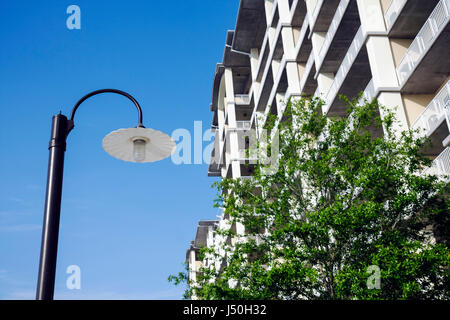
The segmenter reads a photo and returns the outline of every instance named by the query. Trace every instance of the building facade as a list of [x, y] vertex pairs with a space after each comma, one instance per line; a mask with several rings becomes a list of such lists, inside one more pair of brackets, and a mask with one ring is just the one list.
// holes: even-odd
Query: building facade
[[197, 277], [197, 273], [204, 263], [200, 256], [200, 251], [202, 247], [211, 247], [214, 243], [214, 232], [218, 225], [219, 221], [215, 220], [200, 220], [198, 224], [196, 233], [195, 240], [191, 241], [190, 247], [187, 249], [186, 254], [185, 263], [189, 268], [188, 277], [190, 281], [195, 282]]
[[[303, 95], [321, 97], [325, 102], [322, 113], [332, 116], [346, 116], [345, 103], [337, 98], [341, 94], [355, 98], [361, 91], [368, 100], [375, 98], [383, 105], [395, 113], [401, 128], [423, 129], [433, 143], [433, 148], [427, 150], [427, 155], [435, 160], [428, 170], [437, 174], [450, 174], [450, 0], [240, 0], [235, 30], [227, 32], [223, 61], [216, 66], [210, 109], [213, 113], [212, 128], [215, 132], [215, 143], [208, 172], [209, 176], [237, 178], [251, 177], [252, 167], [244, 164], [249, 160], [245, 153], [246, 141], [240, 138], [240, 133], [253, 128], [259, 135], [270, 113], [280, 121], [287, 101]], [[235, 228], [237, 232], [243, 232], [240, 226], [232, 223], [222, 215], [217, 224]], [[230, 240], [215, 237], [211, 245]]]

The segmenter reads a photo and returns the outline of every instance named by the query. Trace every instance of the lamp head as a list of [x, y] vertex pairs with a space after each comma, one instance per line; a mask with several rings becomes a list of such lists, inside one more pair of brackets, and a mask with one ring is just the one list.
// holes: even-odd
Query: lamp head
[[112, 132], [103, 139], [102, 145], [105, 151], [112, 156], [123, 161], [136, 162], [155, 162], [169, 157], [175, 149], [176, 145], [173, 139], [169, 136], [160, 131], [148, 128], [140, 127], [134, 128], [120, 129]]

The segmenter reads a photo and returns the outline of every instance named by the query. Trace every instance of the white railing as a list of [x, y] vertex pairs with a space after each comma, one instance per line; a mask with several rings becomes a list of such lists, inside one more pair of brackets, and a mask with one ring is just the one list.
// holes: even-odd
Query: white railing
[[[226, 163], [226, 147], [228, 142], [226, 141], [226, 137], [224, 137], [219, 143], [219, 165], [221, 166]], [[226, 136], [226, 130], [225, 128], [224, 133]]]
[[[210, 163], [209, 162], [210, 167], [213, 166], [215, 166], [214, 170], [211, 172], [213, 172], [217, 170], [220, 164], [220, 156], [221, 152], [220, 147], [220, 135], [219, 137], [220, 131], [216, 129], [214, 139], [213, 149], [212, 153], [214, 153], [214, 155], [211, 154]], [[208, 173], [210, 173], [211, 171], [210, 172], [208, 168]]]
[[450, 16], [450, 0], [441, 0], [437, 5], [424, 25], [421, 29], [402, 59], [397, 69], [398, 77], [401, 85], [403, 85], [411, 74], [419, 62], [431, 46], [435, 39], [446, 25], [448, 23]]
[[251, 127], [251, 122], [249, 121], [236, 121], [236, 128], [239, 129], [249, 130]]
[[265, 62], [266, 64], [267, 62], [269, 57], [268, 57], [270, 53], [270, 48], [268, 48], [269, 44], [269, 32], [266, 32], [264, 38], [260, 51], [258, 59], [258, 61], [256, 69], [256, 76], [258, 77], [261, 72], [263, 72], [265, 65], [265, 63], [263, 67], [264, 56], [267, 50], [269, 50], [267, 54], [267, 58]]
[[302, 92], [304, 91], [304, 87], [311, 71], [312, 67], [314, 63], [314, 54], [312, 51], [311, 53], [306, 64], [305, 68], [300, 81], [300, 91]]
[[375, 98], [376, 92], [373, 80], [372, 78], [370, 81], [363, 92], [363, 94], [362, 98], [367, 100], [370, 101], [374, 98]]
[[249, 105], [250, 103], [250, 96], [247, 94], [238, 94], [240, 95], [235, 95], [235, 104], [240, 105]]
[[388, 32], [393, 25], [403, 8], [407, 1], [408, 0], [392, 0], [389, 7], [386, 12], [384, 16], [386, 24], [386, 25]]
[[448, 180], [450, 175], [450, 147], [447, 147], [432, 163], [430, 167], [426, 169], [423, 173], [429, 175], [446, 176], [447, 181]]
[[270, 18], [269, 18], [270, 20], [268, 22], [268, 26], [272, 25], [273, 23], [274, 17], [275, 17], [278, 5], [278, 0], [272, 0], [274, 1], [270, 1], [272, 2], [272, 6], [270, 14]]
[[303, 22], [299, 36], [295, 46], [295, 52], [296, 56], [297, 56], [300, 50], [302, 44], [306, 36], [306, 32], [308, 28], [309, 23], [307, 18], [305, 18]]
[[320, 10], [321, 6], [322, 7], [324, 0], [318, 0], [316, 3], [315, 7], [311, 16], [310, 25], [311, 33], [318, 17]]
[[447, 111], [447, 117], [449, 116], [450, 104], [450, 79], [431, 102], [419, 116], [416, 121], [411, 125], [412, 129], [425, 129], [428, 135], [432, 129], [433, 131], [439, 123], [441, 119]]
[[228, 117], [228, 110], [226, 97], [225, 96], [225, 101], [224, 116], [224, 123], [227, 123]]
[[350, 69], [354, 62], [362, 47], [364, 43], [365, 37], [362, 27], [360, 27], [353, 40], [348, 50], [346, 55], [343, 60], [340, 67], [330, 88], [326, 97], [325, 113], [327, 113], [337, 94]]
[[450, 104], [447, 99], [447, 101], [444, 105], [444, 110], [446, 117], [447, 125], [450, 130]]
[[321, 94], [319, 86], [317, 86], [316, 90], [313, 96], [314, 97], [320, 97]]
[[[276, 30], [275, 30], [273, 35], [273, 39], [268, 38], [267, 42], [271, 42], [272, 44], [273, 45], [269, 45], [269, 50], [268, 57], [265, 63], [261, 83], [257, 97], [255, 97], [255, 106], [256, 110], [259, 105], [261, 97], [267, 77], [269, 70], [272, 66], [273, 58], [274, 53], [276, 49], [276, 45], [281, 34], [282, 25], [281, 20], [281, 18], [278, 22]], [[270, 28], [269, 28], [266, 33], [269, 34], [270, 32]]]
[[318, 56], [318, 62], [319, 62], [318, 66], [321, 65], [324, 58], [337, 31], [338, 27], [340, 24], [346, 10], [350, 2], [350, 0], [341, 0], [339, 4], [335, 14], [333, 18], [327, 33], [325, 39]]
[[[291, 21], [292, 22], [295, 11], [297, 10], [298, 2], [301, 1], [303, 2], [303, 0], [293, 0], [289, 10], [289, 21]], [[306, 16], [305, 19], [306, 21]]]

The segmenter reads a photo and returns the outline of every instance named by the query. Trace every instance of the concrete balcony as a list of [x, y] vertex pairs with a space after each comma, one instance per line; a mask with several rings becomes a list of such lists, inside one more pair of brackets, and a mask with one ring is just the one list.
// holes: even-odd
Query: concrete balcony
[[392, 27], [396, 21], [400, 14], [400, 13], [404, 7], [408, 0], [391, 0], [391, 2], [387, 10], [384, 15], [387, 30], [389, 31]]
[[[263, 111], [268, 100], [270, 95], [270, 90], [267, 90], [272, 87], [274, 83], [274, 77], [278, 76], [275, 75], [272, 66], [272, 61], [279, 61], [280, 65], [277, 71], [275, 72], [279, 73], [282, 68], [281, 64], [281, 60], [284, 54], [282, 42], [281, 30], [282, 26], [281, 20], [280, 20], [275, 31], [272, 42], [272, 45], [266, 45], [271, 48], [267, 54], [267, 58], [264, 57], [266, 54], [265, 52], [258, 64], [257, 75], [257, 81], [261, 82], [259, 89], [259, 93], [255, 97], [255, 109], [259, 111]], [[271, 41], [269, 36], [267, 41]], [[267, 48], [264, 50], [267, 51]]]
[[208, 169], [208, 176], [213, 177], [220, 176], [220, 149], [219, 144], [220, 134], [219, 130], [216, 130], [215, 133], [213, 150], [211, 152], [211, 156], [210, 163]]
[[300, 91], [307, 96], [312, 95], [317, 88], [317, 82], [314, 78], [315, 72], [316, 74], [314, 54], [312, 53], [311, 53], [305, 67], [304, 73], [303, 71], [300, 81]]
[[[266, 31], [259, 51], [260, 53], [256, 69], [256, 77], [257, 81], [262, 82], [266, 72], [267, 68], [270, 67], [270, 62], [274, 59], [280, 59], [283, 54], [282, 39], [281, 34], [282, 24], [277, 14], [278, 11], [276, 7], [278, 2], [276, 0], [273, 5], [273, 11], [270, 19], [271, 21]], [[274, 26], [270, 25], [276, 23]]]
[[313, 97], [319, 97], [323, 99], [322, 95], [320, 91], [320, 89], [321, 88], [317, 87], [313, 95]]
[[330, 24], [334, 14], [339, 4], [340, 0], [318, 0], [315, 7], [313, 11], [309, 16], [310, 28], [310, 32], [309, 36], [311, 36], [313, 32], [326, 32]]
[[425, 150], [427, 155], [437, 155], [444, 149], [443, 141], [449, 136], [450, 116], [450, 81], [448, 81], [431, 102], [412, 125], [411, 128], [415, 130], [419, 130], [425, 133], [425, 135], [431, 139], [433, 145], [431, 149]]
[[197, 230], [194, 242], [194, 247], [197, 248], [207, 247], [212, 245], [212, 232], [214, 232], [217, 228], [219, 221], [217, 220], [199, 220]]
[[316, 59], [316, 67], [317, 71], [315, 77], [317, 78], [319, 72], [332, 73], [336, 73], [357, 31], [361, 24], [360, 22], [357, 4], [355, 0], [341, 0], [333, 18], [325, 38], [324, 42]]
[[386, 27], [390, 37], [395, 38], [411, 39], [415, 37], [432, 11], [435, 7], [439, 0], [392, 0], [389, 7], [386, 11], [384, 16], [385, 18]]
[[219, 154], [218, 158], [219, 162], [218, 164], [219, 166], [223, 166], [225, 164], [226, 160], [227, 143], [226, 138], [228, 130], [225, 127], [222, 133], [222, 135], [221, 141], [218, 145]]
[[371, 79], [363, 92], [362, 99], [366, 99], [366, 100], [370, 101], [375, 98], [376, 98], [377, 94], [377, 91], [374, 85], [373, 78], [372, 81]]
[[[253, 97], [249, 95], [245, 94], [241, 94], [239, 95], [235, 95], [234, 98], [235, 110], [236, 114], [235, 115], [237, 120], [242, 121], [247, 120], [249, 119], [254, 107], [253, 101]], [[224, 122], [227, 126], [229, 123], [229, 117], [228, 108], [225, 108], [224, 115]], [[222, 139], [223, 137], [223, 133], [225, 132], [222, 132]]]
[[398, 79], [403, 92], [417, 94], [434, 92], [447, 77], [450, 72], [450, 59], [448, 59], [450, 38], [450, 27], [448, 23], [450, 20], [450, 0], [441, 0], [437, 5], [411, 44], [397, 68]]
[[[247, 120], [243, 121], [236, 121], [236, 128], [227, 127], [225, 130], [225, 136], [221, 147], [216, 148], [221, 151], [218, 158], [217, 172], [222, 168], [226, 168], [225, 175], [227, 178], [232, 177], [232, 167], [231, 165], [233, 161], [239, 161], [241, 165], [240, 168], [241, 176], [253, 174], [253, 169], [257, 159], [253, 152], [247, 154], [247, 150], [249, 149], [251, 139], [255, 139], [254, 132], [250, 131], [252, 122]], [[237, 144], [236, 146], [237, 150], [232, 150], [230, 143], [230, 134], [234, 132], [237, 134]]]
[[235, 99], [234, 97], [235, 103], [236, 105], [240, 105], [245, 106], [250, 105], [251, 101], [250, 96], [247, 94], [238, 94], [240, 95], [235, 95]]
[[360, 27], [353, 40], [341, 64], [333, 82], [326, 96], [325, 103], [323, 110], [324, 114], [343, 116], [347, 115], [345, 103], [337, 99], [338, 94], [342, 94], [351, 97], [355, 96], [366, 87], [370, 80], [371, 76], [370, 66], [368, 60], [367, 51], [364, 45], [366, 39], [366, 35], [363, 31], [362, 27]]
[[272, 112], [273, 114], [277, 114], [277, 104], [280, 102], [276, 100], [277, 94], [281, 94], [284, 95], [288, 87], [287, 75], [286, 70], [287, 59], [283, 57], [276, 71], [275, 77], [272, 76], [272, 70], [268, 70], [268, 76], [262, 85], [262, 89], [260, 98], [255, 106], [255, 110], [254, 115], [256, 115], [256, 111], [263, 113], [263, 119], [261, 123], [265, 123], [269, 112]]
[[306, 4], [304, 0], [293, 0], [292, 3], [290, 10], [291, 22], [291, 26], [296, 27], [301, 27], [305, 20], [308, 24], [309, 26], [309, 22], [306, 16], [307, 13]]
[[[243, 158], [238, 158], [240, 159], [235, 159], [240, 161], [240, 169], [241, 179], [244, 177], [252, 176], [254, 174], [255, 166], [254, 164], [250, 164], [250, 160]], [[225, 165], [226, 170], [225, 173], [225, 177], [228, 178], [232, 178], [232, 167], [231, 162]]]
[[237, 130], [250, 130], [251, 128], [251, 121], [236, 121], [237, 126], [236, 127]]
[[222, 70], [219, 69], [216, 73], [219, 78], [217, 79], [217, 83], [214, 84], [214, 90], [213, 94], [217, 94], [220, 85], [221, 77], [223, 74], [225, 68], [231, 68], [233, 72], [233, 86], [235, 95], [247, 94], [249, 93], [251, 82], [251, 69], [250, 62], [247, 56], [240, 53], [232, 49], [232, 45], [236, 37], [236, 33], [233, 31], [228, 31], [224, 51], [222, 62]]
[[273, 87], [274, 83], [274, 78], [272, 70], [268, 63], [268, 65], [260, 87], [260, 91], [255, 101], [255, 107], [254, 111], [264, 112], [266, 106], [271, 92], [271, 88]]
[[450, 179], [450, 149], [448, 146], [432, 163], [432, 164], [428, 169], [424, 170], [423, 174], [430, 175], [435, 175], [441, 177], [446, 181], [448, 182]]
[[312, 43], [310, 39], [308, 39], [307, 35], [309, 28], [309, 24], [307, 19], [304, 19], [300, 32], [295, 42], [295, 53], [296, 61], [300, 63], [305, 62], [307, 61], [309, 57], [312, 50]]
[[235, 37], [232, 45], [234, 50], [242, 51], [249, 53], [251, 48], [261, 48], [266, 29], [266, 20], [264, 2], [263, 0], [240, 0], [239, 9], [235, 29]]
[[268, 31], [265, 35], [260, 52], [256, 69], [256, 77], [257, 81], [261, 81], [264, 70], [268, 60], [270, 51], [269, 44], [269, 40]]
[[277, 96], [284, 96], [288, 88], [287, 74], [286, 69], [286, 63], [287, 63], [286, 59], [283, 59], [280, 67], [276, 76], [272, 89], [270, 90], [270, 94], [266, 103], [264, 111], [264, 117], [267, 117], [268, 114], [271, 113], [275, 115], [278, 113], [278, 104], [281, 102], [277, 100]]
[[269, 0], [269, 2], [272, 2], [272, 5], [267, 6], [267, 2], [266, 5], [266, 15], [268, 14], [269, 19], [268, 20], [268, 26], [273, 25], [277, 23], [277, 21], [275, 21], [279, 18], [278, 11], [278, 0]]

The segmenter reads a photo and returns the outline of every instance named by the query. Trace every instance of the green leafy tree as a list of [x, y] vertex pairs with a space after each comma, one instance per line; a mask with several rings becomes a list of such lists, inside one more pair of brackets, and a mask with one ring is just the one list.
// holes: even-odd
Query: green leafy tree
[[[413, 131], [397, 132], [395, 116], [375, 101], [359, 104], [357, 98], [350, 101], [343, 97], [348, 107], [348, 117], [330, 118], [320, 112], [323, 100], [303, 98], [287, 105], [281, 123], [275, 127], [275, 119], [269, 119], [266, 129], [279, 131], [279, 152], [277, 165], [268, 171], [268, 164], [256, 164], [253, 179], [224, 179], [216, 185], [219, 193], [216, 205], [224, 209], [224, 217], [230, 221], [230, 227], [218, 229], [215, 236], [226, 240], [202, 251], [205, 264], [197, 275], [196, 283], [191, 283], [185, 297], [194, 296], [199, 299], [449, 299], [449, 265], [450, 257], [448, 228], [449, 224], [449, 184], [442, 179], [421, 172], [432, 163], [422, 152], [429, 142]], [[187, 281], [185, 273], [171, 280]], [[246, 228], [244, 233], [236, 233], [237, 224]]]

